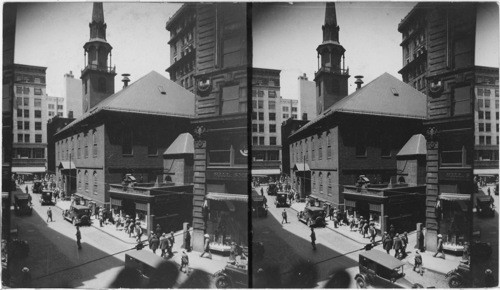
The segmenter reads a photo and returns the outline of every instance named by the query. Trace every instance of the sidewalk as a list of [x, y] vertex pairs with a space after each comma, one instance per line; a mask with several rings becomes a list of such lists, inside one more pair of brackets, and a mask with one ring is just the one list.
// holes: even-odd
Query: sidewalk
[[[196, 251], [188, 252], [190, 264], [190, 269], [197, 269], [212, 274], [224, 268], [227, 263], [229, 258], [213, 254], [211, 260], [207, 258], [200, 258], [201, 253]], [[103, 228], [99, 226], [99, 221], [92, 217], [91, 219], [92, 223], [91, 226], [125, 243], [136, 246], [137, 242], [135, 237], [130, 237], [122, 229], [118, 229], [112, 224], [103, 224]], [[183, 243], [183, 232], [182, 231], [174, 232], [175, 242], [172, 250], [174, 255], [171, 259], [178, 264], [181, 265], [181, 254], [183, 249], [181, 247]], [[55, 206], [62, 210], [66, 210], [70, 208], [71, 202], [69, 201], [62, 201], [58, 200]], [[141, 242], [147, 243], [148, 239], [147, 235], [143, 235], [141, 238]], [[149, 247], [145, 246], [142, 250], [151, 251]], [[157, 250], [156, 254], [161, 255], [161, 250]]]
[[[456, 256], [449, 254], [446, 255], [446, 259], [437, 258], [433, 257], [434, 252], [427, 252], [429, 251], [421, 253], [423, 261], [423, 267], [427, 270], [444, 275], [459, 265], [462, 256]], [[356, 231], [351, 231], [348, 226], [340, 226], [335, 228], [333, 223], [327, 217], [326, 221], [327, 223], [326, 228], [327, 228], [359, 244], [361, 247], [369, 243], [369, 238], [364, 238]], [[402, 260], [413, 266], [414, 264], [414, 252], [416, 244], [416, 231], [408, 232], [408, 240], [407, 253], [410, 252], [407, 257]], [[301, 203], [293, 202], [290, 208], [298, 212], [304, 210], [306, 203]], [[375, 250], [384, 251], [380, 244], [373, 249]], [[376, 241], [380, 240], [382, 236], [377, 236]], [[390, 252], [394, 253], [394, 249]]]

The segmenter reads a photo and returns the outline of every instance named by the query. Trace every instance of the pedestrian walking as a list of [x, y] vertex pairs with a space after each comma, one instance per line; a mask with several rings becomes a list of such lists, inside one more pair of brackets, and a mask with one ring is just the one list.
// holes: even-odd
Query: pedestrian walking
[[368, 236], [368, 232], [369, 224], [368, 222], [365, 218], [363, 228], [363, 237], [364, 239], [367, 234]]
[[20, 271], [22, 272], [21, 279], [21, 283], [20, 287], [23, 288], [31, 288], [32, 286], [32, 279], [30, 271], [28, 267], [22, 267], [24, 268]]
[[156, 236], [159, 237], [160, 237], [162, 233], [162, 229], [160, 225], [161, 224], [157, 224], [155, 231]]
[[191, 239], [190, 228], [188, 225], [187, 230], [184, 239], [184, 247], [187, 252], [190, 252], [191, 250]]
[[174, 233], [172, 230], [169, 237], [169, 240], [172, 245], [173, 246], [175, 242], [175, 238]]
[[159, 241], [159, 246], [161, 250], [161, 257], [165, 257], [166, 251], [167, 250], [169, 245], [169, 241], [165, 233], [163, 233], [160, 238]]
[[78, 248], [78, 249], [82, 249], [81, 242], [81, 234], [79, 226], [76, 226], [76, 240]]
[[262, 197], [264, 194], [264, 192], [262, 186], [260, 190]]
[[282, 216], [282, 223], [281, 221], [282, 225], [284, 223], [288, 223], [287, 218], [287, 213], [285, 209], [283, 209]]
[[132, 218], [129, 225], [129, 237], [131, 237], [133, 235], [135, 226], [135, 222]]
[[401, 253], [403, 246], [401, 238], [400, 238], [398, 233], [396, 233], [393, 243], [393, 247], [395, 251], [394, 257], [396, 258], [400, 258], [401, 254]]
[[204, 237], [205, 237], [204, 246], [204, 252], [199, 256], [202, 257], [203, 257], [206, 252], [207, 254], [209, 259], [212, 259], [212, 255], [210, 251], [210, 243], [209, 238], [210, 238], [208, 234], [205, 234]]
[[414, 262], [414, 266], [413, 271], [415, 271], [421, 275], [421, 276], [423, 275], [423, 271], [422, 267], [423, 263], [421, 253], [420, 255], [419, 250], [416, 250], [415, 253]]
[[489, 197], [491, 195], [491, 191], [489, 186], [487, 189], [487, 193]]
[[99, 221], [100, 227], [103, 227], [104, 218], [102, 210], [99, 214]]
[[156, 234], [154, 233], [153, 233], [150, 238], [149, 241], [149, 246], [153, 253], [156, 254], [156, 250], [158, 249], [159, 245], [159, 240]]
[[386, 234], [385, 237], [384, 241], [383, 239], [384, 250], [386, 250], [386, 253], [389, 254], [390, 254], [390, 250], [392, 249], [393, 245], [393, 239], [389, 236], [391, 235]]
[[396, 229], [395, 229], [394, 225], [391, 224], [390, 227], [389, 234], [392, 239], [394, 238], [396, 233]]
[[188, 273], [189, 258], [186, 252], [186, 250], [183, 250], [182, 253], [181, 259], [181, 263], [179, 271], [186, 273]]
[[136, 238], [137, 242], [141, 241], [141, 239], [143, 232], [141, 225], [140, 227], [140, 222], [138, 221], [137, 220], [135, 228]]
[[403, 242], [403, 246], [402, 251], [403, 257], [404, 259], [407, 255], [406, 248], [407, 250], [408, 240], [407, 232], [404, 232], [401, 238], [402, 242]]
[[27, 193], [29, 193], [29, 189], [27, 185], [26, 184], [25, 191]]
[[312, 228], [311, 226], [311, 232], [310, 236], [311, 240], [311, 243], [313, 250], [316, 250], [316, 245], [315, 240], [316, 242], [316, 236], [314, 230], [313, 226]]
[[436, 253], [432, 256], [435, 257], [438, 255], [439, 252], [441, 254], [440, 258], [445, 259], [445, 255], [443, 249], [443, 239], [441, 234], [438, 234], [437, 249]]
[[370, 242], [373, 243], [375, 242], [375, 237], [376, 239], [377, 232], [374, 226], [374, 224], [371, 224], [369, 228], [369, 230]]
[[330, 207], [329, 212], [329, 216], [330, 220], [333, 220], [334, 215], [334, 211], [333, 207]]
[[49, 222], [49, 218], [51, 222], [53, 222], [52, 215], [52, 211], [50, 206], [47, 211], [47, 222]]

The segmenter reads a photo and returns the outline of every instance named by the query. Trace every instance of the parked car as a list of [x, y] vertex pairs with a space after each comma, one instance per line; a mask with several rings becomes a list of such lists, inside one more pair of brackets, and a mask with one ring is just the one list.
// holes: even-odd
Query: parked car
[[34, 180], [32, 187], [32, 192], [35, 193], [42, 193], [43, 188], [43, 184], [42, 181], [38, 180]]
[[472, 279], [470, 267], [467, 263], [460, 263], [458, 267], [448, 272], [445, 276], [446, 279], [447, 277], [448, 282], [448, 286], [451, 288], [457, 288], [470, 287], [472, 283]]
[[276, 195], [278, 190], [277, 184], [273, 182], [271, 182], [268, 184], [267, 193], [269, 195]]
[[32, 215], [32, 210], [31, 197], [29, 194], [20, 192], [16, 192], [14, 195], [14, 205], [15, 213], [19, 215], [23, 215], [24, 214], [28, 215]]
[[265, 203], [265, 197], [260, 195], [254, 190], [252, 192], [252, 216], [261, 217], [267, 217], [268, 212], [267, 207]]
[[325, 210], [321, 207], [309, 206], [309, 205], [304, 208], [304, 211], [301, 211], [297, 213], [297, 218], [298, 216], [299, 221], [304, 222], [307, 226], [312, 227], [324, 227], [326, 226], [325, 215]]
[[248, 288], [249, 281], [248, 280], [248, 267], [245, 265], [237, 265], [227, 264], [224, 269], [220, 270], [213, 274], [215, 280], [215, 284], [216, 288]]
[[486, 195], [480, 195], [476, 197], [476, 213], [481, 217], [494, 217], [495, 215], [494, 204], [494, 200], [492, 196]]
[[359, 272], [354, 278], [358, 288], [366, 288], [370, 286], [374, 288], [423, 288], [423, 286], [417, 283], [412, 283], [405, 278], [404, 267], [405, 263], [384, 252], [375, 250], [369, 250], [371, 251], [366, 251], [359, 254]]
[[40, 201], [41, 205], [55, 205], [55, 200], [54, 196], [53, 191], [49, 190], [42, 190], [40, 198]]
[[153, 275], [158, 275], [157, 270], [162, 263], [174, 263], [178, 269], [179, 265], [172, 261], [167, 262], [162, 258], [158, 255], [155, 254], [150, 251], [142, 250], [133, 250], [135, 251], [130, 251], [125, 254], [125, 268], [133, 269], [138, 271], [141, 280], [140, 281], [141, 288], [150, 288], [150, 281]]
[[290, 207], [288, 196], [289, 195], [285, 192], [278, 192], [276, 198], [275, 203], [276, 207]]
[[88, 206], [80, 205], [71, 205], [69, 210], [63, 210], [62, 214], [64, 219], [65, 219], [71, 222], [75, 225], [90, 225], [91, 221], [90, 220], [90, 209]]

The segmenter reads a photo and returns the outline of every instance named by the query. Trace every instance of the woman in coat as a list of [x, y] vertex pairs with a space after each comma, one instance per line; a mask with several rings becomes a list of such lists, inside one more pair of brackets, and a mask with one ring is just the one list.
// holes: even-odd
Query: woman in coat
[[155, 253], [159, 246], [159, 240], [156, 234], [154, 233], [153, 233], [149, 241], [149, 245], [154, 254]]
[[390, 250], [392, 249], [393, 245], [393, 239], [389, 236], [391, 235], [386, 235], [384, 241], [383, 239], [384, 250], [386, 250], [387, 254], [390, 254]]

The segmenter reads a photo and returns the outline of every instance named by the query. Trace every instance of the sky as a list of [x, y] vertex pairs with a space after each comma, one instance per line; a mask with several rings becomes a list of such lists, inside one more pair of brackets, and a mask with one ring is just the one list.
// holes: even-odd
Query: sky
[[[325, 3], [267, 3], [254, 6], [254, 10], [252, 30], [253, 36], [253, 67], [281, 69], [281, 84], [280, 93], [283, 98], [298, 99], [298, 76], [305, 72], [311, 82], [314, 78], [314, 72], [318, 70], [316, 48], [322, 41], [322, 27], [325, 17]], [[346, 49], [345, 56], [345, 64], [351, 76], [348, 81], [349, 87], [349, 93], [355, 92], [354, 75], [364, 75], [364, 85], [386, 72], [401, 80], [401, 75], [397, 73], [403, 66], [401, 42], [402, 36], [397, 29], [400, 22], [411, 10], [417, 2], [336, 2], [337, 22], [340, 28], [339, 35], [339, 42]], [[478, 9], [478, 27], [476, 49], [476, 64], [481, 65], [498, 67], [498, 7], [496, 3], [488, 3]]]
[[[47, 67], [47, 94], [51, 96], [62, 96], [64, 87], [64, 74], [72, 71], [76, 79], [80, 79], [81, 71], [84, 67], [84, 53], [83, 46], [90, 38], [89, 24], [91, 20], [93, 4], [80, 2], [66, 3], [40, 3], [19, 3], [16, 26], [15, 63]], [[103, 5], [105, 21], [107, 25], [107, 40], [113, 48], [112, 53], [112, 64], [116, 66], [115, 91], [119, 91], [123, 86], [121, 73], [130, 73], [132, 82], [154, 70], [168, 78], [168, 73], [164, 71], [169, 66], [170, 48], [167, 42], [170, 37], [169, 33], [165, 28], [166, 23], [171, 16], [182, 4], [164, 3], [115, 3], [105, 2]]]

